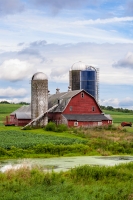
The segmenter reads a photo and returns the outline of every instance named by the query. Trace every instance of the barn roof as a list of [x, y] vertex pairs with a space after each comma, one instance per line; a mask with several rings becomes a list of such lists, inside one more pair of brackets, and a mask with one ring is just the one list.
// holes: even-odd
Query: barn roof
[[22, 106], [10, 114], [10, 115], [14, 115], [18, 112], [21, 113], [19, 112], [23, 113], [21, 112], [30, 113], [31, 113], [31, 105], [24, 105]]
[[26, 112], [28, 113], [24, 112], [16, 112], [15, 116], [16, 116], [17, 119], [31, 119], [31, 113]]
[[[63, 112], [63, 110], [64, 110], [71, 99], [73, 97], [82, 91], [86, 92], [88, 95], [88, 93], [82, 89], [81, 90], [77, 90], [61, 93], [60, 93], [49, 96], [48, 103], [48, 108], [50, 108], [55, 105], [57, 104], [59, 105], [50, 111], [52, 112]], [[89, 94], [91, 97], [92, 95]], [[92, 98], [94, 98], [93, 96]]]
[[23, 105], [23, 106], [19, 108], [10, 114], [11, 115], [15, 115], [17, 119], [31, 119], [31, 105]]
[[[49, 111], [54, 113], [57, 112], [63, 112], [66, 107], [70, 101], [72, 97], [73, 97], [83, 91], [87, 93], [88, 95], [92, 96], [93, 99], [94, 97], [92, 95], [88, 94], [85, 90], [81, 89], [82, 90], [77, 90], [66, 92], [59, 93], [55, 94], [49, 96], [48, 101], [48, 109], [53, 108], [51, 107], [55, 106], [54, 108]], [[16, 113], [16, 117], [19, 119], [31, 119], [31, 105], [25, 105], [21, 107], [15, 111], [10, 114], [11, 115], [15, 115]], [[106, 121], [108, 118], [107, 116]], [[94, 100], [96, 101], [95, 98]], [[99, 108], [101, 111], [100, 107]]]
[[100, 121], [98, 122], [105, 120], [111, 120], [108, 118], [103, 114], [63, 114], [63, 115], [67, 120], [78, 121], [95, 121], [93, 122]]

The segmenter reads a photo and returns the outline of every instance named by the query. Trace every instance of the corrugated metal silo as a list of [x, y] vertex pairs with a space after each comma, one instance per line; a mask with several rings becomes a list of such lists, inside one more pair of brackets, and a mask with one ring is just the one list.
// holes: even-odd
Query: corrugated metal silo
[[[41, 72], [37, 72], [39, 73], [35, 73], [32, 77], [31, 84], [31, 118], [32, 120], [37, 118], [39, 116], [44, 113], [48, 110], [48, 80], [47, 76], [43, 73]], [[43, 120], [42, 120], [40, 125], [42, 126], [47, 124], [48, 123], [48, 119], [46, 115]], [[35, 124], [33, 125], [37, 125], [39, 124]]]
[[81, 70], [80, 73], [80, 89], [84, 89], [86, 91], [90, 94], [98, 101], [98, 73], [97, 69], [91, 66], [89, 68], [88, 66], [86, 70]]
[[99, 86], [98, 80], [99, 74], [99, 70], [91, 66], [88, 66], [83, 63], [84, 62], [79, 61], [79, 62], [73, 64], [69, 72], [69, 84], [72, 90], [76, 90], [83, 89], [93, 96], [98, 102], [98, 84]]

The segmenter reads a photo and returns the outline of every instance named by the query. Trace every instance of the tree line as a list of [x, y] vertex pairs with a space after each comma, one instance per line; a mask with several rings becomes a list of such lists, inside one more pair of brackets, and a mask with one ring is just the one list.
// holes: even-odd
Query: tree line
[[133, 113], [133, 110], [130, 110], [126, 108], [125, 109], [123, 108], [115, 108], [111, 106], [102, 106], [101, 104], [100, 108], [103, 110], [116, 111], [126, 113]]
[[[126, 113], [133, 113], [133, 110], [130, 110], [126, 108], [125, 109], [123, 108], [115, 108], [111, 106], [104, 106], [100, 105], [100, 108], [103, 110], [116, 111]], [[26, 102], [12, 103], [14, 102], [11, 103], [7, 101], [1, 101], [0, 104], [17, 104], [24, 105], [28, 105], [31, 104]]]
[[21, 102], [17, 103], [11, 102], [11, 103], [7, 101], [1, 101], [0, 104], [18, 104], [25, 105], [29, 105], [30, 103], [25, 102]]

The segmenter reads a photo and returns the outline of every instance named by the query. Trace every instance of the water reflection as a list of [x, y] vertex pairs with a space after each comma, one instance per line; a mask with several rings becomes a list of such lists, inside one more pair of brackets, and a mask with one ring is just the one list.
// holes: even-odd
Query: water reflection
[[133, 162], [133, 156], [106, 156], [108, 157], [100, 156], [79, 156], [77, 157], [65, 157], [51, 158], [47, 158], [41, 159], [43, 158], [27, 159], [16, 159], [0, 161], [0, 171], [3, 172], [4, 172], [11, 169], [18, 169], [22, 167], [27, 167], [31, 168], [36, 166], [39, 167], [45, 171], [49, 171], [53, 170], [57, 172], [61, 171], [65, 171], [69, 169], [73, 168], [77, 166], [86, 165], [84, 164], [92, 165], [96, 165], [113, 166], [122, 163]]

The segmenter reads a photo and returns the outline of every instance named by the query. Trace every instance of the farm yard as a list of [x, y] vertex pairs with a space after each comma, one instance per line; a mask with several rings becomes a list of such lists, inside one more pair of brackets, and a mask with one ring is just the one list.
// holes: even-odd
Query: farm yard
[[0, 134], [0, 158], [21, 157], [47, 157], [56, 156], [89, 155], [104, 155], [127, 154], [133, 154], [133, 127], [128, 127], [124, 128], [120, 126], [120, 123], [126, 119], [126, 121], [132, 121], [132, 114], [112, 111], [104, 110], [105, 113], [109, 113], [112, 117], [114, 122], [114, 126], [105, 127], [83, 128], [67, 128], [67, 130], [58, 132], [59, 131], [47, 131], [44, 128], [28, 130], [21, 130], [21, 127], [5, 127], [2, 122], [4, 118], [16, 109], [22, 105], [9, 104], [3, 105], [5, 104], [0, 104], [1, 109], [0, 110], [1, 119]]

